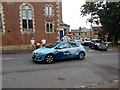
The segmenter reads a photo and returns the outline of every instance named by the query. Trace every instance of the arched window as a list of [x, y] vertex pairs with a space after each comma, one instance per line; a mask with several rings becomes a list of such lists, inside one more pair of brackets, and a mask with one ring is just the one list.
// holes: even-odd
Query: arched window
[[2, 19], [2, 5], [0, 3], [0, 32], [3, 32], [3, 28]]
[[54, 24], [50, 23], [50, 32], [53, 32], [53, 25]]
[[49, 7], [47, 5], [45, 8], [45, 15], [48, 16], [49, 16]]
[[47, 23], [46, 26], [46, 31], [49, 32], [49, 23]]
[[53, 10], [51, 5], [49, 8], [49, 15], [52, 16], [53, 14]]
[[22, 25], [23, 33], [24, 31], [31, 32], [33, 31], [33, 14], [32, 7], [30, 5], [26, 4], [24, 5], [23, 5], [21, 10], [22, 18]]
[[48, 5], [45, 5], [45, 16], [53, 16], [53, 7]]
[[46, 32], [49, 33], [53, 32], [53, 23], [51, 22], [46, 22]]
[[0, 32], [4, 31], [3, 30], [2, 21], [2, 14], [0, 12]]

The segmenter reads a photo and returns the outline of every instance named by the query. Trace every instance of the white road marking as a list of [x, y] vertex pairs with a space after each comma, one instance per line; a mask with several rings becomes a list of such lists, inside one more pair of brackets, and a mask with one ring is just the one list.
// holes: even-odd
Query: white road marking
[[100, 51], [92, 50], [88, 50], [88, 52], [98, 52]]
[[[102, 52], [98, 50], [98, 51], [93, 49], [89, 49], [91, 50], [88, 50], [88, 52]], [[107, 49], [108, 51], [112, 51], [114, 49]]]
[[2, 60], [11, 60], [20, 59], [22, 58], [2, 58]]
[[9, 60], [14, 59], [16, 58], [1, 58], [4, 59]]
[[116, 53], [103, 53], [101, 54], [88, 54], [85, 56], [108, 56], [115, 55], [119, 55]]
[[15, 59], [13, 58], [2, 58], [5, 59]]

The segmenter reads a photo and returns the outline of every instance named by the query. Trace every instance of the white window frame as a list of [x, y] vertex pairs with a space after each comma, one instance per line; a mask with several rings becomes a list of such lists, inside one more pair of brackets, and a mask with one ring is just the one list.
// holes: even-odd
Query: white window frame
[[[30, 34], [28, 33], [34, 33], [35, 31], [35, 27], [34, 23], [35, 25], [34, 18], [34, 10], [32, 5], [28, 3], [23, 3], [20, 7], [20, 19], [21, 23], [20, 21], [21, 27], [20, 25], [21, 30], [20, 30], [22, 34], [26, 33]], [[25, 10], [26, 12], [26, 19], [27, 27], [26, 30], [23, 26], [23, 15], [22, 11]], [[31, 19], [30, 19], [28, 14], [30, 9], [31, 12], [32, 11]], [[29, 27], [29, 25], [30, 21], [28, 20], [32, 20], [32, 28]], [[26, 8], [22, 8], [26, 5], [27, 5]], [[27, 6], [28, 6], [28, 7], [27, 8]]]
[[[45, 31], [46, 33], [54, 33], [54, 25], [53, 22], [46, 22], [46, 24], [45, 24]], [[52, 30], [51, 30], [51, 26], [50, 25], [52, 25]], [[48, 28], [47, 28], [47, 25], [48, 25]], [[47, 30], [48, 29], [48, 30]]]
[[53, 12], [54, 14], [53, 6], [51, 5], [45, 5], [45, 16], [48, 17], [54, 16], [54, 15]]
[[5, 24], [4, 20], [3, 7], [1, 3], [0, 4], [0, 10], [1, 18], [1, 22], [2, 30], [0, 32], [2, 32], [4, 35], [5, 31]]

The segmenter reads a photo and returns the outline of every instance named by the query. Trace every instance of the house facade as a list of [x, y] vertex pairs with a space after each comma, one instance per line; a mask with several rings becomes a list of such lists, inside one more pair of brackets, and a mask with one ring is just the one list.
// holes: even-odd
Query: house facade
[[0, 5], [0, 33], [2, 36], [2, 44], [3, 46], [14, 45], [29, 45], [30, 43], [31, 38], [34, 37], [36, 42], [39, 41], [41, 41], [42, 38], [45, 38], [47, 41], [47, 43], [53, 42], [59, 40], [60, 40], [60, 23], [62, 20], [62, 2], [58, 1], [60, 2], [55, 1], [57, 2], [1, 2]]
[[102, 26], [91, 26], [91, 29], [94, 33], [94, 38], [97, 38], [95, 39], [99, 38], [99, 34], [102, 34], [103, 28]]
[[75, 40], [79, 40], [81, 38], [89, 38], [93, 39], [94, 37], [94, 32], [90, 29], [88, 29], [84, 27], [83, 28], [75, 29], [70, 31], [74, 34], [73, 35], [72, 39]]
[[60, 22], [60, 27], [59, 32], [60, 30], [60, 41], [70, 30], [70, 25], [63, 23], [65, 22]]

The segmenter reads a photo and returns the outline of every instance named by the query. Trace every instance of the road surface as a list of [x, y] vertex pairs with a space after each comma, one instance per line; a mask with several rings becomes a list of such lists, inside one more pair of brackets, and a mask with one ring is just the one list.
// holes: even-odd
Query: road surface
[[80, 60], [74, 59], [76, 60], [67, 60], [59, 62], [56, 62], [52, 64], [47, 64], [41, 63], [37, 64], [33, 62], [32, 63], [31, 55], [32, 57], [31, 53], [15, 54], [3, 54], [2, 57], [2, 71], [3, 69], [2, 78], [2, 87], [5, 88], [75, 88], [84, 85], [88, 85], [98, 83], [106, 82], [119, 79], [118, 78], [118, 50], [115, 48], [111, 48], [107, 51], [97, 51], [90, 49], [87, 48], [87, 55], [85, 59], [86, 60]]

